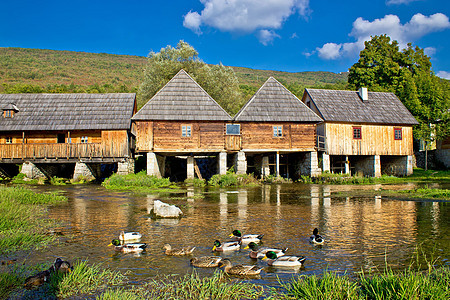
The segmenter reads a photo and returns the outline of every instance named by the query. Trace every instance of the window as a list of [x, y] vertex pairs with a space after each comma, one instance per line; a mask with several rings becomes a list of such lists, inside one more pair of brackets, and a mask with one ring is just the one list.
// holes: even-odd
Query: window
[[273, 136], [276, 137], [282, 137], [282, 126], [273, 126]]
[[191, 126], [189, 125], [183, 125], [182, 128], [182, 137], [191, 137]]
[[65, 143], [65, 134], [57, 134], [57, 143]]
[[6, 137], [5, 140], [6, 140], [6, 144], [12, 144], [12, 137]]
[[81, 143], [88, 143], [88, 137], [86, 136], [82, 136], [81, 139]]
[[240, 124], [226, 124], [226, 134], [229, 135], [239, 135], [240, 133]]
[[402, 129], [400, 128], [394, 128], [394, 139], [397, 140], [402, 140]]
[[13, 116], [13, 111], [11, 110], [5, 110], [4, 113], [4, 118], [12, 118]]
[[353, 127], [353, 139], [362, 139], [361, 128], [362, 127]]

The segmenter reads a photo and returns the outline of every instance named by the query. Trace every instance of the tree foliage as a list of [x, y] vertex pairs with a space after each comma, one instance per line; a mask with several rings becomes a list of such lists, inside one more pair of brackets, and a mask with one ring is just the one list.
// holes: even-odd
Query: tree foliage
[[432, 65], [429, 57], [425, 54], [423, 49], [409, 45], [401, 51], [396, 40], [391, 41], [387, 35], [373, 36], [370, 41], [365, 41], [365, 48], [361, 51], [359, 60], [349, 69], [348, 83], [352, 88], [367, 87], [373, 91], [387, 91], [395, 93], [402, 102], [420, 123], [414, 130], [416, 137], [431, 142], [436, 139], [441, 139], [450, 134], [449, 113], [450, 106], [449, 93], [449, 81], [438, 78], [432, 70]]
[[183, 41], [179, 41], [176, 48], [169, 45], [158, 52], [151, 52], [148, 57], [148, 61], [144, 73], [144, 79], [140, 87], [138, 96], [141, 102], [146, 102], [170, 80], [175, 75], [182, 69], [189, 73], [191, 77], [199, 83], [211, 97], [219, 103], [228, 113], [233, 114], [237, 112], [243, 103], [243, 96], [240, 91], [238, 80], [232, 68], [223, 66], [222, 64], [210, 66], [199, 59], [197, 51], [190, 45]]

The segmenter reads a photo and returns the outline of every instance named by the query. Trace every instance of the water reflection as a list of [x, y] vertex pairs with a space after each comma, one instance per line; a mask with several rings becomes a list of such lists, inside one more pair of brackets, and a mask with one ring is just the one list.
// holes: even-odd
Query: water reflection
[[[385, 258], [392, 267], [401, 269], [408, 265], [417, 244], [421, 244], [427, 254], [437, 250], [445, 263], [449, 264], [450, 243], [447, 238], [450, 230], [449, 203], [431, 202], [396, 201], [378, 196], [341, 197], [335, 193], [352, 187], [317, 185], [283, 184], [236, 190], [206, 190], [190, 188], [185, 191], [185, 198], [178, 195], [155, 195], [137, 196], [128, 193], [112, 192], [97, 186], [75, 186], [63, 187], [63, 191], [70, 198], [68, 205], [51, 207], [50, 216], [61, 220], [66, 224], [64, 238], [69, 242], [45, 252], [37, 253], [34, 258], [37, 262], [47, 261], [58, 255], [74, 260], [78, 258], [88, 258], [116, 269], [131, 270], [131, 279], [140, 280], [159, 274], [184, 274], [190, 271], [189, 258], [164, 256], [162, 248], [165, 243], [176, 246], [196, 246], [195, 256], [211, 255], [212, 244], [215, 239], [226, 240], [233, 229], [239, 229], [244, 233], [264, 233], [263, 245], [278, 248], [289, 247], [289, 255], [303, 255], [307, 257], [305, 268], [295, 271], [304, 274], [317, 274], [326, 269], [351, 272], [363, 269], [384, 268]], [[106, 246], [121, 230], [138, 231], [143, 234], [142, 242], [148, 243], [147, 251], [138, 256], [116, 253]], [[279, 277], [291, 278], [289, 272], [270, 268], [262, 262], [249, 259], [247, 249], [225, 255], [234, 263], [257, 264], [265, 267], [265, 275], [258, 282], [277, 284], [277, 278], [269, 273], [276, 271]], [[186, 215], [180, 220], [154, 220], [148, 217], [156, 199], [179, 206]], [[322, 247], [315, 247], [309, 243], [309, 237], [316, 226], [327, 242]], [[215, 270], [197, 270], [200, 274], [211, 275]], [[54, 187], [43, 187], [39, 189], [54, 189]], [[382, 186], [371, 186], [375, 190]]]

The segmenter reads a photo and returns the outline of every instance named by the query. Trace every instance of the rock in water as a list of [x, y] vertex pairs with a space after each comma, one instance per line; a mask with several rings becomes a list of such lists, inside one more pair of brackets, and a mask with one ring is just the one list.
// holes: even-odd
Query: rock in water
[[153, 211], [153, 215], [157, 218], [180, 218], [183, 214], [183, 213], [179, 208], [174, 205], [170, 205], [163, 202], [159, 200], [155, 200], [154, 202]]

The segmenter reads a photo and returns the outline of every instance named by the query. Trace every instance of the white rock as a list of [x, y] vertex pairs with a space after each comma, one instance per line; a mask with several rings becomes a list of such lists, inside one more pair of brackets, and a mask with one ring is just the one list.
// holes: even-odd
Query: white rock
[[177, 218], [182, 217], [183, 213], [179, 208], [174, 205], [170, 205], [163, 202], [159, 200], [155, 200], [153, 206], [153, 214], [158, 218]]

